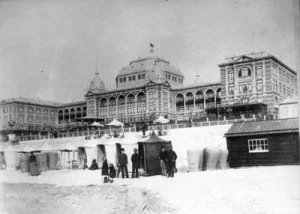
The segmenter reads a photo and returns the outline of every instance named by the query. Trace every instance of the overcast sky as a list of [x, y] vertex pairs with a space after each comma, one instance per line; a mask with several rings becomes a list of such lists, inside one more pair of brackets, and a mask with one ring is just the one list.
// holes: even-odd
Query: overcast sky
[[226, 57], [250, 53], [254, 51], [265, 51], [280, 59], [295, 70], [294, 29], [293, 4], [292, 0], [170, 0], [133, 0], [129, 1], [105, 0], [73, 0], [65, 1], [59, 0], [37, 1], [5, 0], [0, 2], [0, 99], [22, 96], [62, 102], [83, 100], [85, 91], [96, 70], [98, 64], [100, 75], [109, 90], [115, 88], [115, 78], [119, 70], [131, 61], [148, 55], [150, 42], [155, 45], [155, 55], [162, 57], [181, 70], [186, 77], [185, 84], [194, 83], [196, 75], [200, 75], [203, 80], [219, 81], [220, 75], [218, 65], [223, 62]]

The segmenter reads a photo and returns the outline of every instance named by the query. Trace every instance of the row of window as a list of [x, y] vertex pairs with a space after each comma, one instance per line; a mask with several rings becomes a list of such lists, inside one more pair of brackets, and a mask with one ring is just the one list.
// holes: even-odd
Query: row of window
[[[240, 82], [239, 85], [239, 92], [242, 93], [248, 93], [252, 92], [252, 86], [251, 82]], [[263, 81], [261, 80], [257, 80], [256, 83], [256, 89], [259, 93], [259, 91], [263, 91]], [[228, 87], [228, 90], [229, 94], [234, 94], [234, 83], [230, 83]]]
[[272, 70], [273, 76], [278, 77], [279, 75], [279, 80], [283, 81], [287, 83], [291, 83], [293, 87], [294, 86], [297, 84], [297, 80], [296, 76], [295, 76], [288, 71], [283, 70], [282, 68], [278, 68], [278, 69], [275, 68]]
[[[23, 113], [25, 112], [25, 108], [23, 107], [18, 107], [18, 111], [19, 113]], [[28, 108], [28, 112], [29, 114], [33, 114], [34, 112], [34, 108]], [[49, 115], [49, 111], [48, 109], [44, 109], [43, 111], [43, 115]], [[2, 113], [8, 113], [8, 107], [6, 107], [2, 109]], [[42, 110], [41, 112], [41, 109], [37, 108], [35, 111], [36, 114], [41, 114]], [[51, 110], [50, 113], [51, 116], [54, 116], [55, 115], [55, 111], [53, 110]]]
[[171, 80], [175, 82], [177, 82], [181, 84], [183, 83], [183, 79], [179, 77], [171, 75], [171, 74], [166, 73], [166, 79]]
[[[137, 74], [139, 75], [134, 75], [128, 76], [128, 81], [135, 81], [136, 79], [141, 80], [139, 79], [144, 79], [146, 78], [146, 74]], [[119, 80], [120, 83], [125, 83], [127, 81], [127, 77], [120, 77]]]
[[289, 87], [288, 87], [280, 82], [279, 81], [279, 86], [278, 88], [278, 84], [277, 80], [273, 80], [273, 90], [281, 94], [289, 96], [294, 95], [294, 90]]
[[[36, 117], [34, 120], [34, 117], [30, 116], [29, 117], [28, 115], [27, 120], [29, 123], [33, 123], [35, 121], [37, 123], [41, 124], [41, 123], [45, 124], [49, 124], [49, 120], [50, 122], [50, 124], [55, 124], [55, 118], [44, 118]], [[18, 120], [19, 122], [23, 122], [25, 121], [24, 117], [20, 116], [19, 115]]]

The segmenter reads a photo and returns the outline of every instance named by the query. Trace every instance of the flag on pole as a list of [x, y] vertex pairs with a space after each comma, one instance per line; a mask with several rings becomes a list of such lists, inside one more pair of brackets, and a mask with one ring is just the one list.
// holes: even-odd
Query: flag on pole
[[154, 51], [154, 46], [151, 42], [150, 44], [150, 53], [153, 53]]

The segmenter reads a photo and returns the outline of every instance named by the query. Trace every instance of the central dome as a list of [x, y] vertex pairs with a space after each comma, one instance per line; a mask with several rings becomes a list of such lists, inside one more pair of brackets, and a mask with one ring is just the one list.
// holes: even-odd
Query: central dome
[[99, 93], [100, 92], [105, 91], [105, 85], [101, 78], [100, 77], [98, 72], [97, 72], [91, 81], [89, 85], [88, 91], [95, 93]]
[[[169, 62], [165, 60], [158, 57], [147, 57], [145, 58], [141, 58], [130, 62], [128, 66], [123, 67], [118, 73], [116, 80], [117, 84], [117, 88], [121, 89], [122, 88], [127, 88], [145, 85], [150, 80], [158, 83], [161, 82], [169, 81], [170, 84], [173, 85], [181, 84], [184, 77], [181, 71], [177, 68], [171, 66]], [[180, 79], [180, 82], [177, 82], [177, 79]], [[174, 81], [171, 80], [174, 76]], [[176, 76], [176, 83], [175, 81]]]

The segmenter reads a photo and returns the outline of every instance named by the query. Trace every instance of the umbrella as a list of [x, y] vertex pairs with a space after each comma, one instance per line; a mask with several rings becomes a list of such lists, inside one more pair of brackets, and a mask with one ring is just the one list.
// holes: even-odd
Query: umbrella
[[153, 121], [156, 123], [159, 123], [164, 124], [169, 122], [170, 121], [162, 116], [159, 116], [159, 118]]
[[94, 122], [90, 125], [92, 126], [101, 127], [105, 127], [103, 125], [97, 122]]
[[154, 123], [161, 123], [161, 124], [161, 129], [163, 129], [163, 125], [162, 124], [168, 123], [170, 121], [162, 116], [159, 116], [159, 118], [155, 120], [154, 119]]
[[123, 123], [115, 119], [112, 119], [114, 120], [107, 124], [109, 126], [114, 126], [119, 127], [119, 126], [123, 127], [125, 125]]
[[115, 119], [114, 118], [112, 122], [111, 120], [111, 122], [107, 124], [109, 126], [118, 127], [122, 127], [125, 125], [123, 123]]

